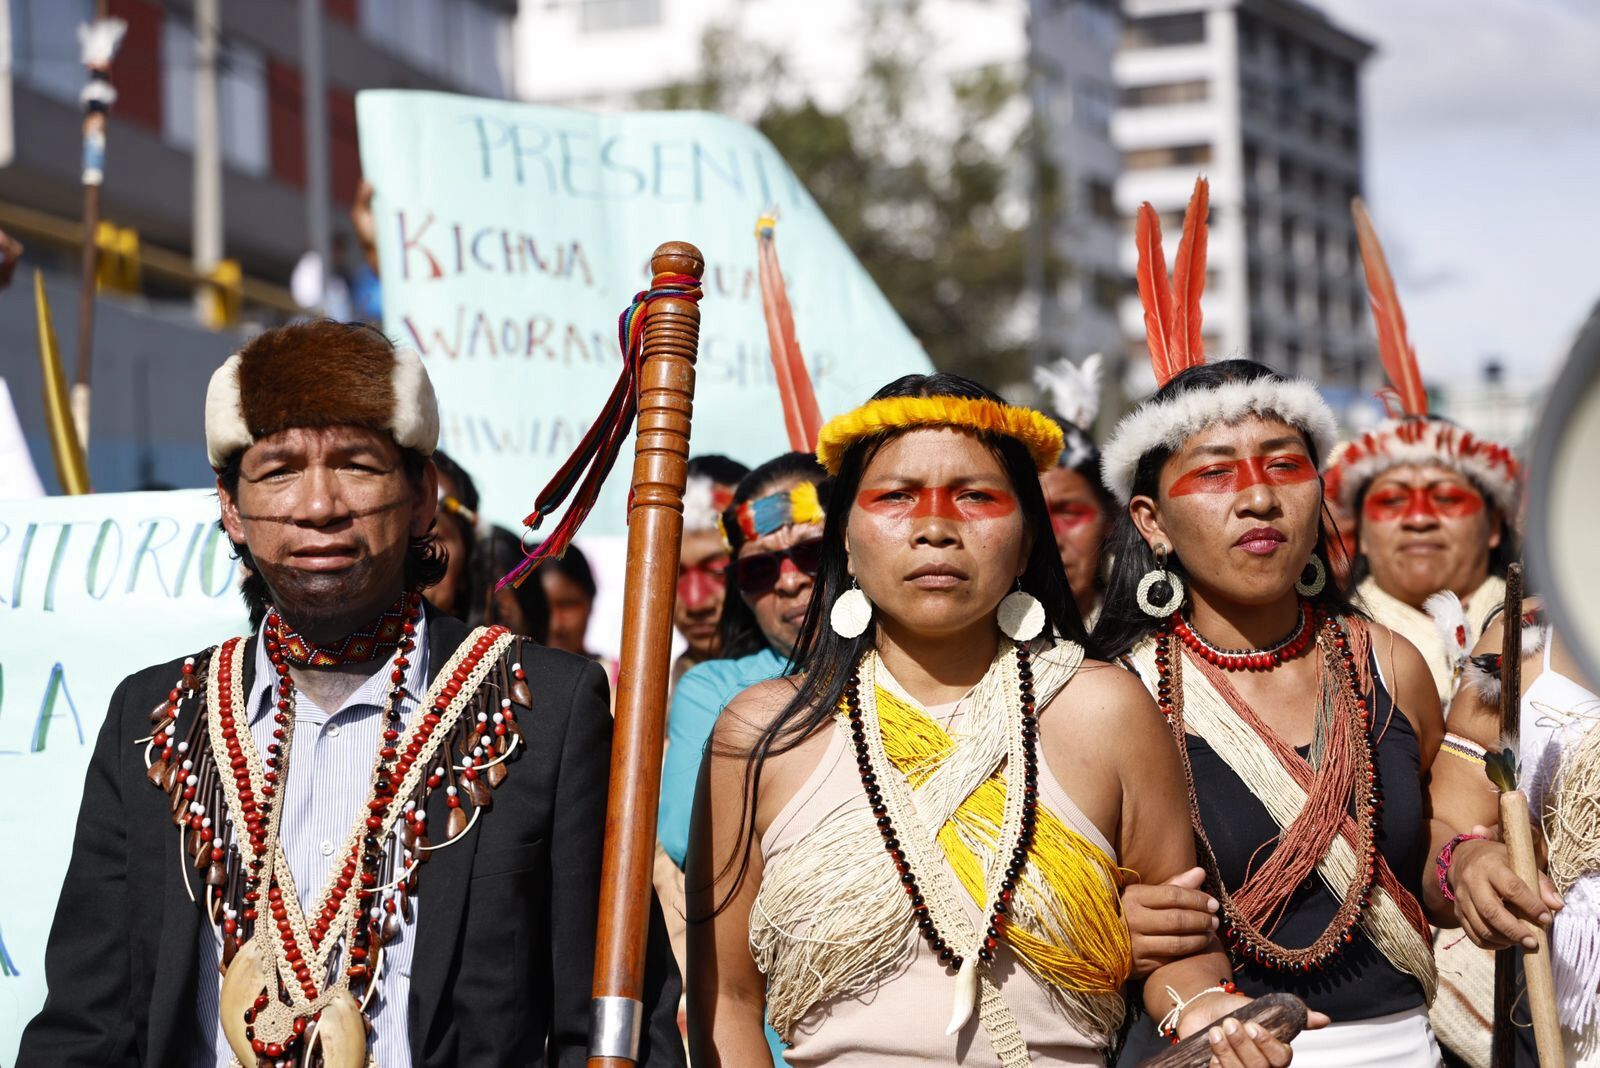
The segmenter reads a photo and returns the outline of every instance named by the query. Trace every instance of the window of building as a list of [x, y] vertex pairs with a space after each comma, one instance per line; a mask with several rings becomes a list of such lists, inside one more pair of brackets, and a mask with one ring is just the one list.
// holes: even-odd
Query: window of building
[[661, 0], [580, 0], [580, 30], [585, 33], [605, 32], [659, 25], [661, 21]]
[[[217, 70], [218, 88], [218, 121], [223, 161], [229, 166], [249, 174], [265, 174], [269, 165], [268, 99], [265, 60], [261, 53], [224, 38], [218, 42]], [[162, 107], [164, 134], [169, 143], [190, 150], [195, 142], [195, 62], [196, 38], [192, 24], [170, 15], [163, 24]]]
[[1074, 84], [1073, 97], [1077, 112], [1087, 126], [1104, 137], [1109, 137], [1110, 120], [1114, 108], [1115, 90], [1111, 84], [1091, 79], [1080, 79]]
[[47, 96], [76, 105], [79, 93], [86, 81], [86, 74], [80, 62], [76, 28], [79, 23], [93, 21], [95, 4], [90, 0], [10, 0], [13, 71], [20, 80]]
[[1186, 166], [1210, 163], [1212, 158], [1212, 148], [1208, 143], [1130, 150], [1123, 155], [1124, 169], [1136, 170], [1175, 166]]
[[[491, 96], [507, 96], [510, 88], [510, 18], [481, 0], [360, 0], [360, 25], [364, 34], [390, 51], [436, 77], [470, 91]], [[584, 17], [595, 0], [583, 0]]]
[[1202, 79], [1198, 80], [1126, 87], [1121, 90], [1121, 105], [1134, 108], [1202, 102], [1209, 98], [1209, 81]]
[[1207, 38], [1204, 13], [1185, 13], [1132, 19], [1125, 23], [1123, 33], [1123, 46], [1129, 48], [1146, 48], [1167, 47], [1201, 43]]
[[1116, 219], [1120, 216], [1116, 208], [1113, 182], [1091, 178], [1085, 185], [1086, 200], [1092, 214], [1099, 219]]
[[1125, 290], [1125, 281], [1119, 275], [1107, 272], [1096, 272], [1093, 278], [1093, 298], [1097, 306], [1108, 312], [1116, 312]]

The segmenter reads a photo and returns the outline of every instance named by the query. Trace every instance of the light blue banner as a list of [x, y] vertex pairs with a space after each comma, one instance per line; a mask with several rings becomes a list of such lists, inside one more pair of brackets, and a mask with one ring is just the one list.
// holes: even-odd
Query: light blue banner
[[114, 689], [124, 677], [145, 667], [200, 650], [248, 628], [231, 547], [217, 526], [218, 508], [213, 492], [188, 490], [0, 501], [0, 844], [0, 1064], [13, 1064], [22, 1028], [44, 1001], [44, 949], [69, 858], [87, 763]]
[[[374, 184], [386, 331], [422, 353], [442, 402], [442, 446], [479, 481], [489, 519], [517, 529], [540, 489], [597, 415], [620, 370], [616, 316], [649, 281], [648, 256], [664, 240], [686, 240], [700, 247], [707, 262], [692, 453], [722, 452], [753, 466], [789, 448], [774, 383], [757, 273], [756, 221], [770, 207], [779, 211], [777, 242], [799, 335], [824, 417], [855, 406], [895, 376], [930, 370], [926, 355], [772, 145], [754, 129], [708, 113], [597, 114], [424, 92], [371, 91], [358, 94], [363, 171]], [[589, 536], [622, 534], [630, 446], [584, 531]]]

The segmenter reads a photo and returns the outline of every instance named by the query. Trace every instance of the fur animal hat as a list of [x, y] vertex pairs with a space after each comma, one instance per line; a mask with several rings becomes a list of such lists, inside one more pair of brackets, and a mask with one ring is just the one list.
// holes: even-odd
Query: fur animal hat
[[212, 375], [206, 397], [205, 425], [208, 459], [213, 468], [220, 471], [230, 459], [262, 438], [290, 428], [353, 425], [388, 432], [399, 445], [430, 457], [437, 447], [440, 426], [437, 399], [428, 375], [415, 351], [395, 347], [379, 330], [360, 324], [346, 324], [324, 319], [264, 331], [231, 357]]

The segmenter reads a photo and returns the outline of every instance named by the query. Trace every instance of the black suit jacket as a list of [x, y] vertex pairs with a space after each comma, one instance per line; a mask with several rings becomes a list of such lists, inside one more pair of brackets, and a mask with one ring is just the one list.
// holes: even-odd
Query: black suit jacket
[[[612, 725], [605, 674], [595, 663], [528, 642], [521, 656], [535, 704], [521, 719], [525, 747], [484, 813], [463, 840], [437, 853], [422, 867], [408, 1027], [414, 1068], [529, 1065], [578, 1066], [585, 1062]], [[129, 1065], [183, 1068], [194, 1053], [199, 910], [183, 887], [179, 841], [163, 793], [147, 781], [138, 739], [150, 734], [149, 714], [179, 677], [181, 659], [130, 675], [117, 689], [90, 761], [70, 864], [47, 947], [48, 1001], [23, 1033], [17, 1068]], [[680, 987], [658, 908], [653, 900], [640, 1064], [674, 1066], [686, 1063], [676, 1023]], [[452, 617], [429, 613], [430, 676], [447, 660], [468, 629]], [[443, 827], [447, 817], [444, 790], [429, 797], [429, 824]], [[254, 658], [248, 657], [245, 687], [250, 687]], [[197, 702], [185, 707], [183, 734]]]

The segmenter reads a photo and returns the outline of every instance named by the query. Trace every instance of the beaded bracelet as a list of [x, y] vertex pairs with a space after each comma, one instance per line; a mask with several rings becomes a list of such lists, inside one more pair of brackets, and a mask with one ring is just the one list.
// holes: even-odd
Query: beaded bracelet
[[1468, 833], [1456, 835], [1442, 848], [1436, 859], [1435, 865], [1439, 888], [1443, 897], [1447, 902], [1455, 903], [1457, 899], [1448, 881], [1448, 876], [1455, 848], [1464, 841], [1481, 840], [1486, 836]]
[[1168, 1037], [1171, 1043], [1175, 1045], [1179, 1042], [1177, 1031], [1182, 1015], [1189, 1006], [1203, 997], [1213, 993], [1232, 994], [1237, 993], [1237, 987], [1232, 980], [1223, 980], [1218, 985], [1204, 989], [1186, 1000], [1180, 997], [1172, 987], [1166, 987], [1165, 991], [1174, 1003], [1174, 1007], [1165, 1015], [1157, 1026], [1158, 1033]]

